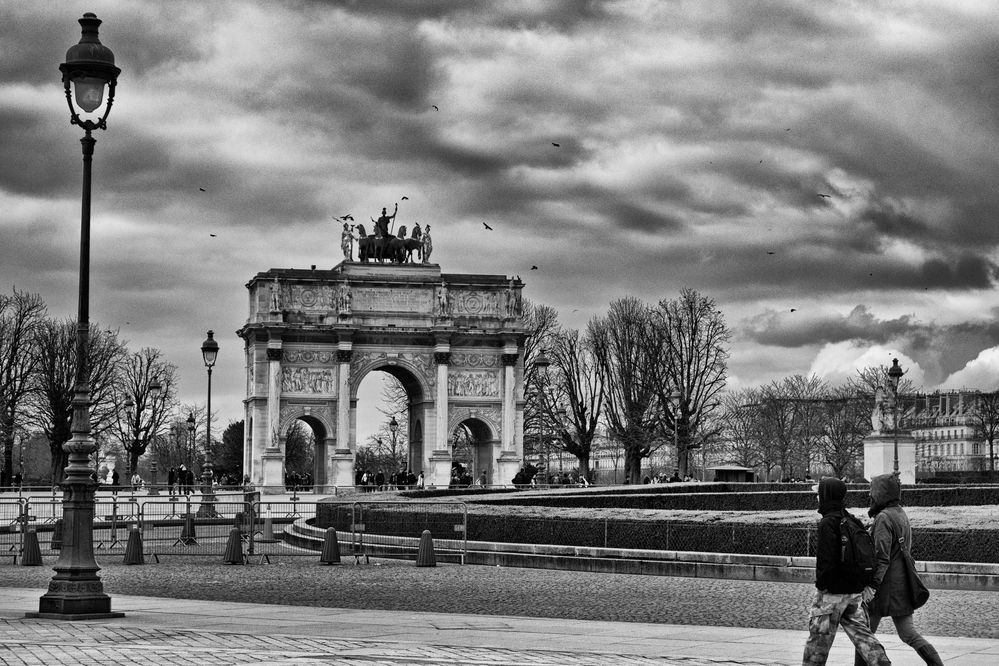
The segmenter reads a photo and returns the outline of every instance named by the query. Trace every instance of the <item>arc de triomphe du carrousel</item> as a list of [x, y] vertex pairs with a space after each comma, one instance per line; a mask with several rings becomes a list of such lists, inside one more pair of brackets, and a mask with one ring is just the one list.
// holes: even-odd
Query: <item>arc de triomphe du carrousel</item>
[[307, 422], [316, 437], [313, 479], [317, 492], [329, 492], [333, 486], [354, 486], [357, 443], [357, 393], [363, 378], [376, 370], [391, 373], [407, 391], [409, 467], [416, 475], [423, 471], [426, 485], [447, 486], [451, 477], [452, 435], [463, 424], [473, 436], [473, 467], [478, 474], [485, 470], [489, 484], [509, 484], [523, 462], [524, 358], [525, 329], [522, 314], [522, 281], [508, 276], [442, 273], [439, 264], [349, 260], [351, 247], [346, 246], [345, 261], [331, 269], [269, 269], [250, 279], [248, 321], [237, 333], [245, 340], [246, 372], [244, 467], [253, 483], [266, 491], [283, 492], [286, 434], [297, 419]]

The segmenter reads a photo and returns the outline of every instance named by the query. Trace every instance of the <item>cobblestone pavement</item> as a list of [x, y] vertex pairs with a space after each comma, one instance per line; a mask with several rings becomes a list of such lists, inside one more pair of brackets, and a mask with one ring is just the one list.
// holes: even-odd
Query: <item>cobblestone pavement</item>
[[631, 655], [585, 654], [538, 649], [508, 649], [406, 644], [366, 640], [341, 640], [333, 638], [215, 632], [106, 626], [98, 624], [0, 620], [0, 663], [10, 666], [36, 664], [59, 666], [68, 664], [112, 666], [137, 664], [166, 665], [306, 664], [356, 666], [375, 666], [379, 664], [426, 666], [438, 665], [497, 666], [691, 666], [737, 664], [741, 666], [764, 666], [763, 662], [679, 657], [666, 659]]
[[[368, 565], [317, 566], [317, 556], [283, 558], [268, 565], [228, 566], [213, 558], [179, 556], [164, 558], [161, 563], [129, 567], [99, 556], [98, 560], [105, 568], [100, 572], [107, 593], [177, 598], [357, 609], [399, 610], [551, 618], [804, 630], [814, 588], [807, 584], [630, 575], [473, 566], [441, 565], [435, 568], [415, 568], [412, 561], [374, 560]], [[932, 590], [931, 600], [916, 615], [917, 628], [926, 635], [999, 638], [999, 592]], [[46, 589], [54, 558], [46, 555], [43, 567], [0, 566], [0, 586]], [[883, 622], [879, 633], [893, 634], [892, 622]]]

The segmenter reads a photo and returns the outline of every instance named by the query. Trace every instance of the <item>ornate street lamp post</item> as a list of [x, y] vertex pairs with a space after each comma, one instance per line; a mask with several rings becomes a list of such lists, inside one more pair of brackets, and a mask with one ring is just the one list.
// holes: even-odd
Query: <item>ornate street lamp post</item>
[[[39, 599], [39, 612], [30, 616], [70, 620], [121, 617], [124, 613], [111, 613], [111, 598], [103, 592], [103, 585], [97, 573], [100, 569], [95, 560], [92, 528], [95, 510], [95, 486], [90, 476], [89, 455], [96, 450], [96, 443], [90, 434], [89, 317], [89, 285], [91, 166], [96, 141], [91, 134], [94, 129], [106, 130], [106, 120], [111, 108], [120, 69], [115, 66], [113, 52], [99, 41], [98, 30], [101, 22], [93, 13], [86, 13], [79, 21], [83, 31], [79, 43], [68, 49], [65, 62], [59, 66], [71, 115], [71, 125], [79, 125], [86, 133], [81, 140], [84, 166], [81, 215], [80, 272], [78, 300], [76, 370], [70, 440], [62, 446], [69, 456], [63, 482], [63, 545], [47, 592]], [[107, 99], [103, 113], [97, 120], [80, 117], [100, 110], [106, 86]]]
[[208, 330], [206, 339], [201, 346], [201, 350], [208, 377], [205, 455], [202, 476], [202, 503], [197, 513], [198, 517], [216, 517], [217, 513], [214, 506], [217, 500], [213, 491], [213, 473], [211, 459], [211, 385], [212, 369], [216, 361], [219, 347], [217, 342], [213, 339], [214, 331]]
[[898, 424], [898, 387], [900, 378], [904, 375], [897, 358], [895, 358], [888, 372], [888, 377], [892, 387], [893, 432], [893, 471], [896, 475], [899, 474]]

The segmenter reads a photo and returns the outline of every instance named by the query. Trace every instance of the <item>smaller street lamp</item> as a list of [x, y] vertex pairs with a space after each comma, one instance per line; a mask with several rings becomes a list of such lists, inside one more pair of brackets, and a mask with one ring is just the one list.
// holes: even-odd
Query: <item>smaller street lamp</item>
[[535, 367], [541, 372], [541, 376], [543, 380], [539, 395], [541, 399], [541, 421], [539, 432], [545, 451], [545, 474], [549, 477], [546, 481], [550, 481], [550, 442], [545, 441], [545, 424], [544, 413], [545, 391], [548, 387], [548, 371], [551, 364], [551, 360], [546, 353], [546, 349], [542, 348], [539, 353], [534, 362]]
[[892, 365], [887, 374], [892, 387], [893, 433], [893, 472], [897, 475], [899, 471], [898, 432], [898, 387], [900, 379], [903, 375], [903, 371], [899, 365], [898, 359], [894, 357]]
[[198, 517], [216, 517], [217, 513], [214, 508], [214, 504], [217, 500], [213, 491], [213, 474], [210, 449], [211, 445], [211, 385], [212, 369], [217, 359], [219, 346], [213, 337], [214, 331], [208, 330], [206, 339], [201, 347], [204, 363], [207, 369], [208, 381], [206, 429], [205, 454], [202, 476], [202, 504], [198, 511]]
[[[195, 450], [195, 428], [196, 424], [193, 412], [189, 412], [189, 416], [186, 421], [188, 433], [188, 449], [189, 455], [187, 457], [189, 463], [193, 465], [193, 461], [192, 457]], [[189, 488], [187, 473], [186, 471], [184, 478], [179, 480], [180, 485], [185, 488]], [[192, 475], [193, 471], [188, 470]], [[190, 478], [193, 482], [193, 476]], [[188, 494], [185, 491], [185, 496]]]
[[[148, 496], [157, 496], [160, 494], [157, 488], [158, 460], [155, 449], [150, 454], [150, 471], [151, 479], [150, 488], [148, 492]], [[155, 403], [162, 393], [162, 386], [156, 378], [149, 385], [148, 393], [150, 397], [151, 408], [155, 411]], [[155, 432], [153, 436], [155, 439]]]
[[[675, 388], [669, 395], [670, 404], [674, 411], [673, 414], [673, 431], [674, 447], [679, 461], [681, 455], [678, 444], [679, 412], [680, 404], [682, 398], [682, 394], [678, 388]], [[684, 470], [686, 475], [687, 470]]]

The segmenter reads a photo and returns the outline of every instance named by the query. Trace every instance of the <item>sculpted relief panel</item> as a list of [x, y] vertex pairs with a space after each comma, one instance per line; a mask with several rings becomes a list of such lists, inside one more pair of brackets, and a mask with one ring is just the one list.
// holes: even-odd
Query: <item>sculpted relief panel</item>
[[307, 393], [333, 395], [337, 394], [337, 377], [336, 370], [332, 368], [284, 367], [281, 371], [281, 393]]
[[448, 373], [448, 392], [450, 396], [459, 397], [499, 397], [499, 377], [495, 371], [477, 370], [455, 370]]

